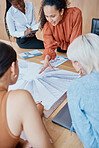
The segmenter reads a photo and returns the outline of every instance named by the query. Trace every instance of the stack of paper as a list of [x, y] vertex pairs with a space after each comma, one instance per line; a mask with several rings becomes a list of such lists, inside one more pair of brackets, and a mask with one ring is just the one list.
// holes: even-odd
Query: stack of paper
[[44, 105], [45, 109], [49, 110], [52, 105], [66, 92], [68, 87], [73, 79], [77, 78], [79, 75], [76, 73], [68, 71], [55, 68], [55, 70], [50, 70], [52, 69], [48, 68], [43, 72], [44, 73], [38, 74], [41, 69], [43, 66], [43, 65], [23, 60], [18, 60], [19, 66], [19, 77], [17, 82], [16, 83], [16, 84], [10, 86], [9, 89], [9, 90], [20, 89], [25, 89], [29, 91], [32, 95], [35, 101], [42, 101], [43, 105]]

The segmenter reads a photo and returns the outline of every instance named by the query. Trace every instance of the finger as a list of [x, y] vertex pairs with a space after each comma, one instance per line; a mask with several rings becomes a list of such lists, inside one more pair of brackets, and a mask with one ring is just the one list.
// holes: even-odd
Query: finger
[[55, 70], [53, 66], [51, 66], [49, 67], [53, 70]]
[[42, 68], [38, 74], [41, 74], [44, 70]]
[[53, 140], [51, 138], [49, 139], [52, 144], [53, 142]]
[[37, 101], [36, 104], [37, 106], [37, 104], [41, 104], [43, 102], [41, 101]]
[[44, 69], [44, 67], [40, 70], [39, 74], [40, 74], [47, 68], [45, 67]]
[[49, 67], [53, 70], [55, 70], [53, 66], [50, 64], [49, 63]]

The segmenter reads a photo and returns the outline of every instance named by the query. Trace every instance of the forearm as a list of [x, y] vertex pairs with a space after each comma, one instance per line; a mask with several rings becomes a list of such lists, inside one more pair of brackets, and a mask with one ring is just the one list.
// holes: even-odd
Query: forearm
[[76, 103], [71, 103], [72, 101], [67, 102], [69, 103], [69, 108], [72, 120], [73, 126], [76, 132], [79, 137], [85, 148], [93, 148], [93, 145], [97, 145], [96, 137], [95, 136], [92, 125], [86, 116], [81, 110], [81, 108], [79, 108], [79, 106], [76, 101]]
[[50, 27], [47, 23], [44, 25], [43, 32], [44, 44], [45, 50], [44, 50], [42, 58], [45, 59], [45, 56], [48, 55], [50, 56], [50, 59], [55, 59], [56, 55], [56, 52], [55, 51], [57, 47], [57, 43], [53, 36], [53, 35], [52, 31]]
[[17, 31], [9, 31], [10, 35], [13, 37], [17, 37], [18, 38], [24, 36], [24, 31], [21, 32]]
[[43, 120], [44, 127], [48, 136], [51, 146], [51, 148], [54, 148], [53, 143], [53, 141], [50, 135], [49, 136], [49, 131], [48, 133], [45, 123], [44, 125], [44, 121]]
[[46, 55], [45, 58], [46, 61], [50, 61], [51, 57], [48, 55]]

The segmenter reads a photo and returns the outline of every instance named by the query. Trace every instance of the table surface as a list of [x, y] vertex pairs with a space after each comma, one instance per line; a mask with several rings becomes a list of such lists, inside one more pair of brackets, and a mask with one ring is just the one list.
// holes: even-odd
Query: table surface
[[[43, 121], [45, 125], [45, 126], [47, 129], [49, 134], [53, 140], [54, 144], [54, 147], [57, 148], [83, 148], [83, 146], [76, 133], [73, 132], [72, 135], [69, 130], [56, 124], [52, 122], [52, 119], [59, 111], [66, 103], [67, 101], [67, 97], [61, 104], [52, 114], [48, 119], [44, 118], [43, 117]], [[3, 40], [0, 40], [1, 41], [5, 42], [5, 43], [9, 44], [16, 50], [17, 54], [29, 51], [32, 51], [29, 49], [23, 49], [19, 48], [17, 44], [14, 42], [7, 41]], [[72, 66], [71, 62], [70, 61], [66, 61], [66, 62], [57, 67], [58, 68], [71, 71], [76, 72]], [[38, 57], [35, 57], [27, 59], [29, 61], [41, 64], [40, 62], [42, 59], [42, 57], [40, 56], [36, 56]], [[56, 53], [61, 56], [67, 57], [65, 53], [58, 53], [60, 52]], [[41, 49], [39, 50], [42, 52], [45, 50]], [[19, 55], [18, 58], [22, 59]]]

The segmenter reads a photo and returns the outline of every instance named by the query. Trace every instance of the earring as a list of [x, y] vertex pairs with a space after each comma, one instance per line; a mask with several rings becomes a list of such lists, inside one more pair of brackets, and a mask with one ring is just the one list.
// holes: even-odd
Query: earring
[[16, 75], [13, 77], [16, 78], [18, 76]]

